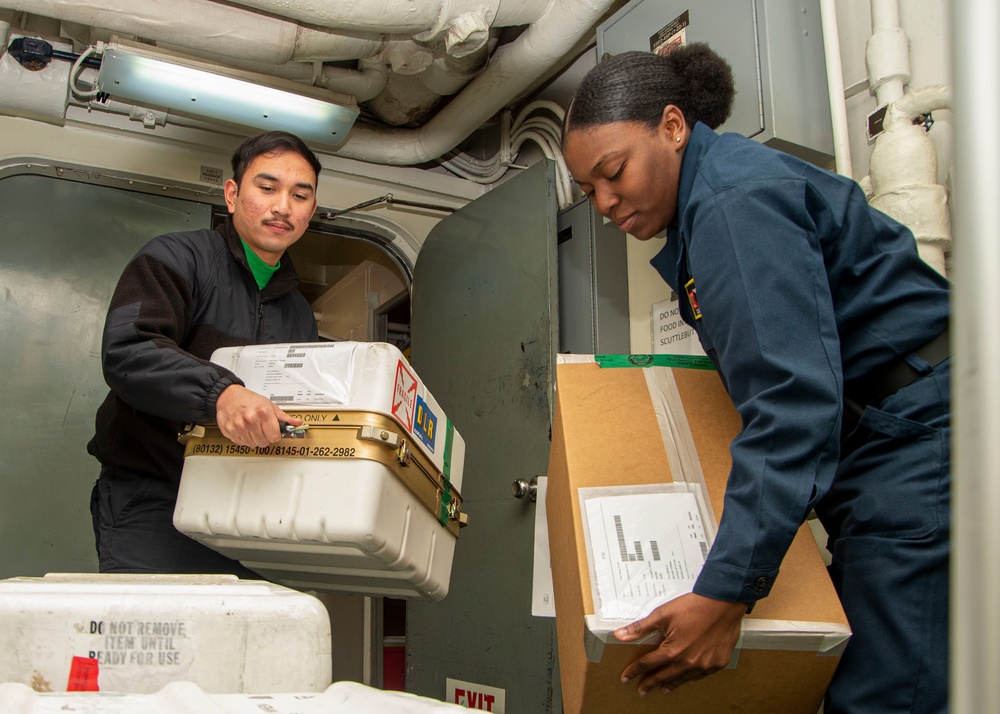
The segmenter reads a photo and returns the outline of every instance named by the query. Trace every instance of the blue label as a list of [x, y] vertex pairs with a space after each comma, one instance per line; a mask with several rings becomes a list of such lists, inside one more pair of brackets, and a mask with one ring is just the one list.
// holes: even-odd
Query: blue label
[[436, 415], [432, 412], [421, 397], [417, 395], [413, 429], [413, 433], [420, 438], [431, 451], [434, 452], [434, 447], [437, 419]]

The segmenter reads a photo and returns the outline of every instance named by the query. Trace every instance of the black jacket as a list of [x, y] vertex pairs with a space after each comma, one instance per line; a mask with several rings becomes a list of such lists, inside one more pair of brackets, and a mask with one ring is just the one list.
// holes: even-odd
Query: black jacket
[[312, 342], [318, 339], [316, 323], [309, 304], [297, 289], [298, 277], [289, 255], [283, 255], [278, 269], [262, 292], [257, 286], [231, 218], [218, 228], [162, 235], [147, 243], [124, 269], [111, 301], [103, 335], [102, 354], [104, 377], [111, 390], [96, 414], [96, 432], [87, 449], [104, 465], [138, 471], [179, 483], [183, 460], [183, 446], [176, 441], [179, 430], [187, 423], [215, 422], [217, 398], [228, 385], [243, 383], [231, 372], [208, 361], [212, 353], [219, 347], [289, 342]]

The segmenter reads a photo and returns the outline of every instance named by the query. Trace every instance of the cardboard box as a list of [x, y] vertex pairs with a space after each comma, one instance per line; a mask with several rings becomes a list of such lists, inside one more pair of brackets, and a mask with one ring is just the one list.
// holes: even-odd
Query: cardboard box
[[562, 357], [556, 371], [556, 404], [548, 478], [547, 509], [564, 711], [568, 714], [605, 714], [609, 712], [755, 712], [816, 714], [850, 632], [814, 537], [806, 524], [801, 528], [785, 558], [773, 589], [744, 620], [742, 640], [729, 668], [669, 694], [638, 697], [635, 682], [620, 684], [620, 673], [629, 663], [655, 646], [619, 643], [609, 634], [605, 643], [586, 626], [593, 623], [595, 611], [579, 488], [658, 484], [670, 480], [700, 484], [708, 491], [709, 513], [721, 514], [731, 459], [728, 445], [740, 429], [740, 420], [715, 371], [664, 367], [603, 368], [593, 361], [567, 364]]

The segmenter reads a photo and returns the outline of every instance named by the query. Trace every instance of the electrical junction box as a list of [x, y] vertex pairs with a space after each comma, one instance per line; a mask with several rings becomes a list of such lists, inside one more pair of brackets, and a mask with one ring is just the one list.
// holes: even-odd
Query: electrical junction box
[[590, 200], [585, 198], [560, 211], [557, 217], [557, 234], [559, 301], [559, 351], [580, 354], [621, 354], [630, 352], [629, 314], [626, 236], [615, 224], [597, 214]]
[[258, 345], [217, 349], [211, 359], [240, 376], [248, 389], [263, 395], [306, 423], [302, 428], [288, 430], [276, 444], [254, 448], [234, 444], [213, 425], [203, 425], [189, 435], [173, 522], [177, 529], [268, 579], [295, 589], [337, 591], [438, 601], [447, 595], [458, 532], [467, 521], [460, 498], [466, 445], [454, 425], [397, 348], [387, 343], [347, 342]]
[[737, 92], [732, 115], [717, 131], [736, 132], [826, 168], [832, 166], [834, 150], [819, 0], [632, 0], [597, 28], [597, 58], [629, 51], [667, 53], [672, 48], [700, 42], [707, 44], [730, 63]]

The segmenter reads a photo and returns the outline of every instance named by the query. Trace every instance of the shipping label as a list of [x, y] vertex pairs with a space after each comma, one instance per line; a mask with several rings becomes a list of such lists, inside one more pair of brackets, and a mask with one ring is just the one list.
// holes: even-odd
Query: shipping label
[[400, 359], [397, 364], [394, 392], [392, 402], [391, 413], [408, 431], [413, 432], [413, 421], [417, 396], [417, 381], [415, 376]]
[[413, 425], [413, 432], [426, 446], [433, 453], [435, 449], [435, 438], [437, 423], [437, 417], [431, 410], [422, 397], [417, 396], [416, 401], [416, 406], [415, 417]]

